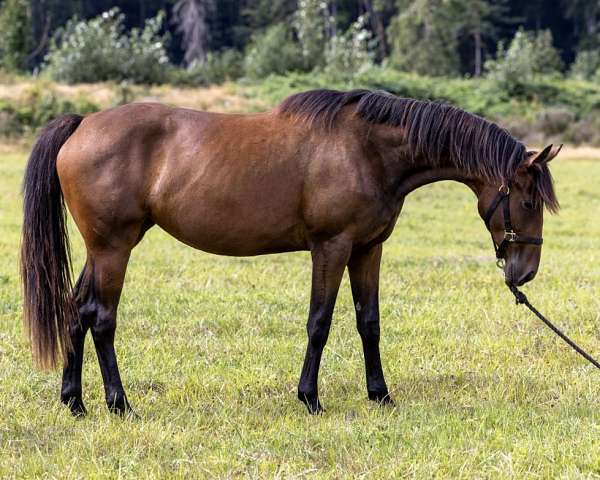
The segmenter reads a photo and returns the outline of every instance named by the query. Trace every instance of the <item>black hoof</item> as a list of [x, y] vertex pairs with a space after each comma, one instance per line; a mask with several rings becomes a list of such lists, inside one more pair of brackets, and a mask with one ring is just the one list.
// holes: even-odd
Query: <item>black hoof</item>
[[87, 411], [85, 407], [81, 397], [77, 396], [72, 396], [68, 397], [64, 396], [61, 396], [61, 402], [69, 407], [71, 414], [76, 417], [82, 417], [86, 415]]
[[325, 412], [325, 410], [315, 394], [306, 394], [299, 391], [298, 396], [299, 400], [303, 402], [307, 406], [308, 412], [312, 415], [317, 415], [321, 414]]
[[374, 401], [384, 406], [392, 406], [390, 407], [396, 406], [388, 391], [381, 391], [379, 392], [368, 392], [368, 396], [369, 400]]
[[110, 412], [114, 414], [118, 415], [122, 417], [126, 417], [139, 418], [132, 408], [125, 396], [116, 396], [111, 399], [107, 399], [107, 405]]

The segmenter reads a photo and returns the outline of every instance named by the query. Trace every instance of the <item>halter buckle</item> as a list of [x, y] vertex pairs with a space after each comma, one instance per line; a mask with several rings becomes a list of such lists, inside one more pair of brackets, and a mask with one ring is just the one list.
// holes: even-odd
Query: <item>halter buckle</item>
[[510, 230], [511, 231], [505, 231], [504, 234], [504, 240], [506, 240], [508, 242], [516, 242], [517, 236], [517, 235], [514, 231]]
[[510, 188], [507, 184], [506, 186], [503, 182], [503, 184], [501, 184], [498, 190], [500, 192], [504, 193], [505, 195], [509, 195], [510, 193]]
[[500, 258], [496, 260], [496, 265], [499, 269], [504, 270], [505, 264], [505, 260], [504, 258]]

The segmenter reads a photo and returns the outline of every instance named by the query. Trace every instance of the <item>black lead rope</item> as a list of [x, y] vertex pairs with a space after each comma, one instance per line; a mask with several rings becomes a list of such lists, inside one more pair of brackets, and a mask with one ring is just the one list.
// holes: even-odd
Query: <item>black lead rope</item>
[[[503, 208], [504, 236], [500, 244], [497, 244], [492, 234], [492, 240], [496, 254], [498, 267], [504, 270], [504, 262], [507, 249], [511, 243], [542, 245], [543, 241], [542, 238], [523, 236], [516, 233], [513, 228], [511, 220], [509, 199], [510, 191], [510, 182], [500, 186], [499, 191], [484, 215], [484, 221], [490, 233], [492, 232], [491, 225], [491, 219], [498, 207], [502, 204]], [[597, 368], [600, 369], [600, 363], [581, 348], [557, 327], [546, 318], [530, 303], [525, 294], [518, 290], [517, 286], [508, 286], [515, 297], [517, 305], [523, 304], [553, 331], [557, 335], [577, 352]]]
[[513, 286], [508, 286], [515, 297], [517, 305], [523, 304], [553, 331], [557, 335], [577, 352], [597, 368], [600, 369], [600, 363], [580, 347], [564, 333], [550, 321], [546, 318], [531, 304], [526, 296], [523, 292], [519, 291], [517, 287]]

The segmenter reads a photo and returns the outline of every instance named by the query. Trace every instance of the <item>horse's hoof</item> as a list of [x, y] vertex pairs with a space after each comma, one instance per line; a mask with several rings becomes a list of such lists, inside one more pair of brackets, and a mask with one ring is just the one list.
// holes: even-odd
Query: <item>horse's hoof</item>
[[317, 396], [309, 394], [305, 394], [298, 392], [298, 398], [304, 403], [308, 410], [309, 414], [314, 415], [318, 415], [324, 413], [325, 411]]
[[61, 398], [61, 402], [69, 407], [71, 414], [75, 417], [83, 417], [88, 413], [85, 407], [81, 397], [70, 397], [66, 398]]
[[388, 391], [384, 391], [380, 392], [369, 392], [368, 395], [369, 400], [377, 402], [380, 406], [387, 406], [394, 407], [395, 403]]
[[140, 418], [133, 409], [125, 396], [121, 397], [114, 397], [111, 402], [107, 400], [107, 405], [110, 412], [124, 418], [126, 417], [136, 419]]

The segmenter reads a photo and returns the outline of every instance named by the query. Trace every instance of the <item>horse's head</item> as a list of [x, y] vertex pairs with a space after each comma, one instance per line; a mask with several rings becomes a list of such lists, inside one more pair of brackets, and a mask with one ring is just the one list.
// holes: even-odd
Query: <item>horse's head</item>
[[533, 279], [538, 271], [541, 254], [543, 219], [544, 206], [554, 213], [558, 208], [548, 164], [559, 152], [562, 146], [556, 147], [550, 145], [540, 152], [529, 151], [512, 178], [502, 185], [485, 184], [478, 193], [478, 210], [491, 234], [495, 246], [499, 264], [504, 270], [506, 284], [514, 286], [520, 286]]

